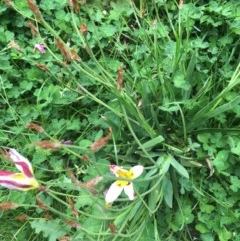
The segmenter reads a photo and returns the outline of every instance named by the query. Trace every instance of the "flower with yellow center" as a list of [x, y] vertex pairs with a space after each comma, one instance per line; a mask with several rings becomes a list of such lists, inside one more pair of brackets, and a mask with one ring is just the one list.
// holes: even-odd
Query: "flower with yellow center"
[[[111, 184], [111, 185], [105, 196], [105, 200], [107, 204], [114, 202], [116, 200], [123, 190], [124, 190], [125, 194], [129, 197], [130, 200], [134, 200], [134, 192], [133, 183], [126, 180], [118, 180]], [[124, 169], [121, 167], [114, 165], [110, 165], [110, 171], [117, 177], [129, 179], [134, 179], [140, 176], [142, 173], [144, 169], [144, 167], [140, 165], [137, 165], [131, 168], [129, 171]]]

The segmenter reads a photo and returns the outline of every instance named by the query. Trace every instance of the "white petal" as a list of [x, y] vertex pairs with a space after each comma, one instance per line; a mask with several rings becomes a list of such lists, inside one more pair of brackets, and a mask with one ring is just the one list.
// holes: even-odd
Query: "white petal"
[[140, 176], [143, 172], [144, 171], [144, 167], [140, 165], [137, 165], [133, 167], [129, 170], [132, 171], [134, 175], [133, 179], [134, 179]]
[[130, 183], [130, 184], [124, 187], [124, 191], [127, 196], [128, 196], [130, 200], [134, 200], [134, 192], [133, 183]]
[[115, 181], [114, 183], [112, 183], [109, 189], [106, 194], [105, 199], [106, 203], [111, 203], [115, 201], [121, 193], [123, 189], [123, 188], [118, 186]]

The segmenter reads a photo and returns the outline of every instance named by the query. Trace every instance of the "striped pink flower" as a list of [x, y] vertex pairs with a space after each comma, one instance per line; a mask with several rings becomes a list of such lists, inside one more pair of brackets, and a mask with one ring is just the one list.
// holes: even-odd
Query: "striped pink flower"
[[12, 189], [20, 190], [23, 191], [27, 191], [27, 190], [39, 188], [39, 184], [37, 180], [35, 178], [33, 172], [32, 166], [28, 159], [24, 157], [20, 154], [14, 149], [10, 149], [9, 152], [9, 156], [10, 158], [14, 163], [16, 167], [20, 172], [18, 173], [14, 173], [9, 171], [1, 170], [0, 171], [0, 185], [7, 188]]

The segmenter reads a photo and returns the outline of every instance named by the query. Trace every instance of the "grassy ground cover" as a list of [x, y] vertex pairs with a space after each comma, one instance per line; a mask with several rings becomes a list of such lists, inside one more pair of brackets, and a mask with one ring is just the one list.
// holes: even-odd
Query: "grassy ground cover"
[[[239, 135], [240, 99], [239, 93], [240, 75], [240, 2], [233, 0], [206, 1], [202, 0], [183, 1], [149, 0], [96, 1], [68, 0], [17, 1], [3, 0], [0, 4], [0, 112], [1, 170], [16, 172], [6, 151], [12, 147], [29, 159], [34, 169], [34, 174], [41, 186], [34, 190], [25, 191], [0, 188], [0, 238], [4, 241], [16, 240], [43, 241], [119, 240], [154, 241], [216, 241], [240, 240], [240, 208], [239, 203], [240, 181], [240, 139]], [[135, 199], [131, 200], [123, 193], [114, 202], [106, 203], [105, 197], [108, 189], [115, 180], [119, 185], [128, 186], [134, 184]], [[131, 179], [131, 172], [125, 172], [135, 166], [144, 166], [144, 172], [135, 179]], [[114, 176], [111, 164], [124, 167]]]

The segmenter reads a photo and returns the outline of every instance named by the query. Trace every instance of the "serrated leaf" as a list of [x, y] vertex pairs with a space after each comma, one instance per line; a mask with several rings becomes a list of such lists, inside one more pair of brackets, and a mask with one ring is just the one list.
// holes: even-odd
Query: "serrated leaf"
[[111, 37], [115, 34], [116, 30], [116, 27], [113, 25], [101, 25], [103, 26], [99, 27], [99, 30], [104, 37]]
[[49, 241], [55, 241], [59, 238], [63, 236], [68, 233], [68, 232], [65, 227], [65, 226], [59, 224], [60, 220], [54, 219], [56, 220], [46, 220], [42, 218], [32, 221], [30, 221], [31, 226], [35, 231], [38, 234], [42, 232], [43, 235], [46, 239], [47, 237]]

